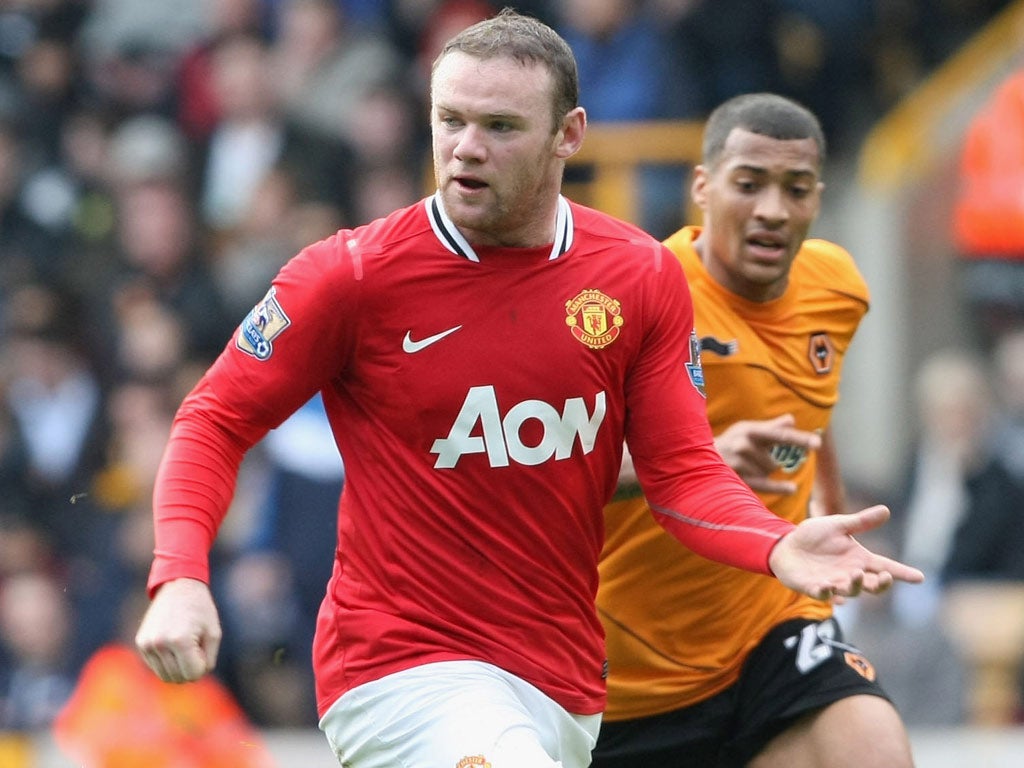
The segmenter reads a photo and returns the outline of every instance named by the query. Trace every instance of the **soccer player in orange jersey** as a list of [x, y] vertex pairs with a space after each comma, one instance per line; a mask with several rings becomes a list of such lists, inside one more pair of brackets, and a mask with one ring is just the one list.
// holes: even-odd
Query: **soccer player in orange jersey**
[[[606, 630], [610, 670], [607, 708], [593, 768], [702, 768], [752, 766], [759, 768], [905, 768], [913, 762], [902, 720], [876, 680], [872, 664], [844, 638], [828, 603], [802, 596], [771, 579], [717, 564], [688, 551], [653, 523], [646, 499], [625, 489], [606, 509], [607, 538], [600, 564], [599, 612]], [[868, 289], [849, 253], [831, 242], [805, 238], [820, 209], [825, 140], [817, 118], [798, 104], [774, 94], [748, 94], [727, 101], [712, 113], [706, 125], [702, 164], [695, 169], [691, 194], [703, 213], [703, 227], [685, 227], [665, 241], [683, 265], [692, 294], [709, 417], [718, 451], [777, 516], [796, 523], [810, 515], [845, 513], [843, 489], [830, 428], [844, 354], [868, 306]]]

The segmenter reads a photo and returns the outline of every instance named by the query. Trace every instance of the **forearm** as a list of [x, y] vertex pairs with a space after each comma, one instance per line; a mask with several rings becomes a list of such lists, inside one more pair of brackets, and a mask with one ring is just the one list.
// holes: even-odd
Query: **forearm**
[[815, 503], [823, 514], [841, 514], [847, 511], [846, 493], [839, 464], [837, 451], [832, 431], [829, 427], [822, 435], [822, 440], [817, 459], [813, 497]]
[[171, 579], [183, 577], [209, 582], [208, 555], [234, 495], [239, 467], [247, 449], [259, 438], [261, 431], [232, 431], [225, 422], [211, 414], [209, 393], [201, 393], [188, 398], [176, 418], [157, 477], [153, 495], [155, 535], [154, 558], [148, 584], [150, 595], [161, 584]]
[[778, 540], [793, 529], [793, 525], [770, 512], [750, 489], [721, 459], [710, 443], [706, 448], [689, 451], [684, 460], [689, 465], [671, 479], [669, 472], [652, 473], [645, 464], [637, 460], [637, 472], [652, 510], [659, 523], [691, 550], [702, 556], [728, 565], [757, 573], [771, 574], [767, 559]]

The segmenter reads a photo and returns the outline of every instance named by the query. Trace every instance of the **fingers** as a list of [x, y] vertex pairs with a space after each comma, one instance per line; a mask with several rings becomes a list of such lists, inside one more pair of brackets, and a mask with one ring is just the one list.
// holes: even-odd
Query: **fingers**
[[[828, 587], [825, 591], [824, 597], [818, 598], [834, 602], [837, 600], [843, 601], [848, 598], [853, 598], [859, 596], [865, 587], [865, 581], [870, 578], [864, 571], [858, 570], [852, 570], [844, 580], [835, 582]], [[874, 579], [872, 577], [869, 582], [874, 583]]]
[[[918, 569], [890, 558], [879, 555], [865, 549], [869, 556], [867, 567], [868, 571], [875, 575], [879, 586], [868, 591], [884, 591], [896, 580], [912, 583], [922, 583], [925, 575]], [[890, 511], [885, 505], [877, 505], [853, 514], [838, 516], [846, 532], [850, 535], [874, 529], [882, 525], [889, 519]]]
[[205, 667], [203, 674], [210, 672], [215, 668], [219, 652], [220, 638], [220, 634], [212, 634], [207, 636], [203, 649], [205, 662]]
[[143, 660], [146, 664], [157, 676], [161, 680], [165, 682], [176, 682], [176, 674], [170, 666], [165, 664], [163, 656], [160, 653], [150, 650], [144, 648], [137, 637], [136, 642]]
[[193, 638], [183, 638], [156, 643], [148, 640], [140, 634], [136, 639], [136, 643], [145, 662], [162, 681], [177, 683], [191, 682], [197, 680], [213, 668], [213, 660], [200, 643]]
[[888, 570], [855, 570], [850, 573], [847, 580], [834, 583], [825, 590], [826, 595], [817, 599], [830, 600], [833, 604], [838, 605], [845, 603], [847, 599], [857, 597], [862, 594], [880, 595], [891, 589], [896, 580], [907, 581], [915, 583], [923, 579], [923, 575], [920, 571], [898, 563], [891, 563], [897, 567], [898, 574]]
[[875, 574], [870, 574], [873, 578], [872, 582], [865, 581], [864, 590], [871, 594], [878, 595], [883, 593], [890, 589], [893, 585], [895, 580], [891, 573], [887, 571], [883, 571]]
[[761, 420], [746, 420], [735, 422], [715, 438], [715, 447], [731, 467], [756, 491], [784, 494], [795, 492], [795, 486], [792, 482], [768, 479], [779, 467], [773, 452], [775, 447], [781, 445], [793, 446], [809, 450], [817, 450], [821, 445], [821, 436], [817, 433], [796, 429], [793, 425], [796, 419], [790, 414], [784, 414], [773, 419]]
[[213, 669], [219, 651], [221, 631], [216, 609], [207, 585], [198, 580], [183, 578], [168, 582], [161, 586], [146, 612], [136, 636], [136, 645], [145, 662], [162, 681], [179, 683], [194, 681]]
[[784, 444], [796, 446], [811, 450], [817, 450], [821, 445], [821, 437], [818, 433], [794, 428], [795, 420], [792, 414], [784, 414], [773, 419], [750, 423], [757, 426], [751, 431], [760, 438], [773, 444]]
[[895, 560], [885, 557], [877, 555], [872, 555], [871, 566], [872, 571], [880, 575], [887, 574], [890, 579], [912, 583], [920, 583], [924, 581], [924, 573], [918, 569]]

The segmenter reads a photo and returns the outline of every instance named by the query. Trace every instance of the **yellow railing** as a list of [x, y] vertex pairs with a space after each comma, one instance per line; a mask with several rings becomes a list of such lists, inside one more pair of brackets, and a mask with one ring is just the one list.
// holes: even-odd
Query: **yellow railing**
[[[565, 184], [565, 193], [575, 200], [632, 223], [641, 224], [638, 170], [644, 167], [661, 165], [691, 167], [700, 162], [703, 123], [698, 121], [647, 121], [643, 122], [621, 122], [589, 123], [582, 149], [568, 162], [568, 178], [573, 179], [575, 169], [586, 169], [590, 171], [586, 182], [570, 181]], [[680, 199], [684, 201], [683, 221], [694, 221], [688, 207], [689, 191], [684, 189]]]

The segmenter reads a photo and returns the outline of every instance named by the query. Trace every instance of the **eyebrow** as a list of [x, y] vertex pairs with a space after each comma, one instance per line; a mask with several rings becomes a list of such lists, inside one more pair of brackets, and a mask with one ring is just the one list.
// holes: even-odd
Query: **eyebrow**
[[[762, 166], [748, 164], [736, 165], [730, 169], [730, 173], [745, 172], [759, 174], [763, 175], [771, 173], [768, 169]], [[803, 176], [816, 177], [818, 174], [816, 170], [808, 168], [806, 169], [788, 169], [784, 171], [784, 175], [789, 176]]]
[[456, 108], [439, 103], [435, 103], [434, 107], [435, 111], [446, 113], [463, 117], [470, 113], [477, 119], [487, 122], [496, 120], [514, 122], [521, 122], [527, 118], [523, 115], [518, 113], [490, 113], [478, 114], [474, 112]]

